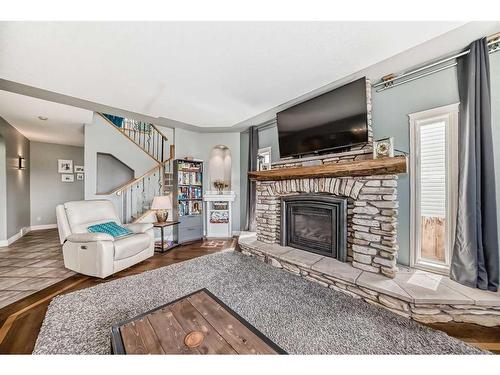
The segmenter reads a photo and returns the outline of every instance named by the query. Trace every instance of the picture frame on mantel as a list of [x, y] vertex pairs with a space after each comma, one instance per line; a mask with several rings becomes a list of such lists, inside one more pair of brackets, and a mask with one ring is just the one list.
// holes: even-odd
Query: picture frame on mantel
[[73, 172], [73, 160], [70, 160], [58, 159], [58, 173], [72, 174]]

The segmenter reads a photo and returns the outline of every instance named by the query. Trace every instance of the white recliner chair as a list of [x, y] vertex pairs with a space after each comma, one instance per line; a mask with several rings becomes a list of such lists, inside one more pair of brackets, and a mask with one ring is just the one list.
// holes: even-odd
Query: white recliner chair
[[111, 201], [105, 200], [91, 200], [87, 201], [74, 201], [56, 206], [56, 212], [60, 241], [63, 246], [64, 267], [79, 273], [100, 278], [104, 278], [153, 256], [154, 252], [154, 235], [152, 223], [137, 223], [123, 225], [134, 233], [122, 238], [117, 238], [105, 233], [89, 233], [87, 228], [92, 225], [113, 222], [122, 225]]

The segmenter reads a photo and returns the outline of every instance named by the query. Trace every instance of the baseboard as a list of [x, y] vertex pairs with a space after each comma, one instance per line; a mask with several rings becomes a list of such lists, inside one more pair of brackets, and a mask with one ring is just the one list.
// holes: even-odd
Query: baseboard
[[242, 231], [232, 231], [232, 235], [235, 236], [239, 236], [241, 232]]
[[0, 241], [0, 246], [8, 246], [22, 237], [31, 230], [30, 229], [29, 227], [24, 227], [17, 233], [12, 236], [6, 240]]
[[19, 239], [31, 231], [48, 229], [52, 229], [57, 228], [57, 224], [45, 224], [43, 225], [38, 225], [26, 227], [22, 228], [19, 232], [15, 234], [6, 240], [4, 240], [0, 241], [0, 247], [3, 247], [11, 245], [11, 244]]
[[37, 230], [52, 229], [57, 228], [57, 224], [44, 224], [42, 225], [36, 225], [30, 226], [30, 230], [32, 231]]

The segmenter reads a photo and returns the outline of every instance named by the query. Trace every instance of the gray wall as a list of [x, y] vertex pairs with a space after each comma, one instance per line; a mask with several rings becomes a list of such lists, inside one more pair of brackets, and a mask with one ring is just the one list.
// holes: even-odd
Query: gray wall
[[[3, 139], [5, 150], [5, 157], [0, 156], [1, 167], [5, 172], [0, 172], [0, 182], [5, 188], [0, 189], [0, 193], [4, 189], [5, 205], [0, 206], [0, 210], [5, 210], [4, 235], [0, 240], [5, 240], [11, 237], [30, 225], [30, 180], [29, 176], [30, 172], [30, 154], [29, 141], [10, 124], [0, 117], [0, 135]], [[27, 160], [26, 169], [20, 170], [17, 168], [19, 155]]]
[[46, 225], [56, 224], [56, 218], [55, 211], [56, 205], [70, 201], [79, 200], [84, 200], [84, 181], [78, 181], [74, 173], [75, 182], [61, 182], [61, 176], [58, 172], [58, 159], [73, 160], [73, 165], [84, 165], [84, 148], [82, 147], [35, 142], [30, 142], [31, 152], [30, 162], [31, 198], [31, 226]]
[[[372, 94], [373, 114], [373, 127], [375, 139], [392, 135], [395, 139], [395, 148], [409, 153], [409, 129], [408, 114], [449, 104], [459, 102], [456, 69], [449, 69], [379, 93], [373, 90]], [[409, 265], [410, 255], [410, 205], [409, 201], [410, 197], [409, 175], [403, 175], [399, 177], [398, 196], [400, 204], [399, 215], [398, 240], [400, 248], [398, 262], [405, 265]], [[490, 54], [493, 134], [495, 144], [500, 144], [500, 53]], [[272, 156], [274, 161], [280, 157], [273, 149], [278, 149], [277, 142], [277, 130], [275, 126], [259, 132], [259, 147], [271, 146], [273, 150]], [[498, 207], [500, 208], [500, 148], [496, 148], [495, 158], [497, 197]], [[241, 144], [242, 165], [247, 164], [248, 142]], [[246, 190], [246, 174], [242, 170], [242, 190]], [[244, 219], [246, 205], [242, 204], [241, 218]], [[248, 139], [248, 134], [242, 133], [242, 141], [246, 136]], [[500, 209], [499, 210], [499, 232], [500, 230]]]
[[0, 242], [5, 241], [6, 239], [7, 224], [6, 217], [6, 164], [6, 157], [5, 142], [2, 136], [0, 136]]
[[129, 167], [111, 154], [103, 153], [97, 153], [97, 193], [108, 193], [134, 179], [134, 170]]

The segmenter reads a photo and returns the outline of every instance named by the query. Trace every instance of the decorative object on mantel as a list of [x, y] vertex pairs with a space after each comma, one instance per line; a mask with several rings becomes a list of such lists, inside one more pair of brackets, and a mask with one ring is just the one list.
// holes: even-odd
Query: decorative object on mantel
[[73, 162], [72, 160], [68, 160], [58, 159], [58, 173], [73, 173]]
[[152, 206], [151, 204], [151, 209], [156, 211], [157, 222], [161, 223], [166, 222], [168, 218], [168, 210], [172, 208], [172, 204], [170, 195], [167, 195], [163, 196], [155, 196], [153, 199]]
[[74, 175], [72, 174], [62, 174], [61, 177], [61, 181], [64, 182], [74, 182]]
[[79, 165], [75, 165], [74, 168], [74, 172], [77, 173], [84, 173], [84, 166]]
[[225, 182], [221, 180], [215, 180], [213, 183], [214, 187], [218, 192], [219, 194], [223, 194], [224, 189], [228, 187], [229, 185]]
[[236, 197], [235, 193], [231, 191], [227, 191], [222, 193], [208, 192], [204, 195], [203, 199], [205, 203], [206, 221], [206, 237], [211, 238], [230, 238], [232, 235], [232, 204]]
[[379, 159], [357, 160], [334, 164], [324, 164], [316, 166], [273, 169], [266, 171], [248, 172], [248, 175], [251, 180], [263, 181], [280, 180], [285, 180], [295, 178], [343, 177], [365, 176], [391, 174], [406, 173], [407, 169], [407, 158], [404, 156], [398, 156]]
[[258, 150], [257, 159], [257, 170], [260, 171], [270, 170], [271, 168], [271, 147], [264, 147], [266, 148], [261, 148]]
[[392, 137], [389, 137], [374, 141], [373, 150], [373, 154], [374, 158], [394, 157], [394, 138]]

